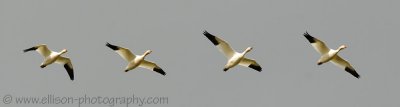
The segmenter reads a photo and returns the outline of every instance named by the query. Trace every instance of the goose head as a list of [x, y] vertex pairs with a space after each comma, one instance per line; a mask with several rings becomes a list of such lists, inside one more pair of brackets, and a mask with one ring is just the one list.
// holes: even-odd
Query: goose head
[[146, 56], [152, 52], [151, 50], [147, 50], [144, 54], [144, 56]]
[[246, 53], [250, 52], [253, 48], [251, 47], [247, 47], [249, 48], [245, 48], [247, 49], [243, 52]]
[[66, 53], [67, 51], [67, 49], [63, 49], [60, 53], [60, 55]]
[[338, 49], [338, 51], [343, 50], [344, 49], [348, 47], [345, 45], [341, 45]]

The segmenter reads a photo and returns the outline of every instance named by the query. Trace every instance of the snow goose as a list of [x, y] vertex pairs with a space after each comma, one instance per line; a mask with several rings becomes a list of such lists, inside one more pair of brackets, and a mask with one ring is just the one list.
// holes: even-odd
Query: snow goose
[[251, 68], [257, 71], [261, 72], [262, 70], [261, 66], [254, 60], [252, 59], [245, 58], [245, 54], [246, 54], [252, 50], [252, 47], [248, 47], [244, 52], [240, 53], [235, 51], [230, 47], [228, 43], [221, 39], [211, 34], [206, 31], [205, 30], [203, 34], [226, 56], [228, 60], [227, 63], [224, 68], [223, 71], [225, 71], [225, 72], [231, 68], [237, 65], [239, 65]]
[[39, 45], [23, 50], [23, 52], [36, 51], [44, 57], [44, 60], [40, 66], [42, 68], [44, 68], [49, 65], [55, 62], [55, 63], [64, 65], [64, 67], [66, 70], [71, 80], [74, 80], [74, 73], [72, 64], [70, 59], [66, 57], [60, 56], [63, 54], [67, 52], [67, 51], [68, 50], [64, 49], [60, 52], [58, 52], [50, 51], [45, 44], [40, 44], [42, 45]]
[[337, 49], [336, 50], [328, 48], [325, 44], [325, 43], [318, 39], [313, 37], [306, 32], [306, 33], [303, 34], [305, 37], [311, 44], [317, 52], [321, 54], [321, 56], [319, 60], [317, 61], [317, 65], [319, 65], [323, 64], [327, 62], [330, 62], [339, 67], [343, 69], [357, 78], [360, 78], [360, 76], [350, 64], [351, 63], [349, 63], [338, 55], [339, 51], [344, 50], [342, 49], [348, 48], [344, 45], [342, 45]]
[[165, 76], [166, 74], [161, 68], [154, 63], [146, 60], [144, 58], [153, 51], [149, 50], [148, 50], [142, 55], [136, 55], [132, 54], [130, 50], [129, 49], [114, 45], [111, 44], [107, 42], [106, 45], [106, 46], [110, 48], [119, 54], [122, 58], [128, 62], [128, 64], [125, 69], [125, 72], [127, 72], [139, 66], [140, 67], [155, 71], [156, 72], [161, 74]]

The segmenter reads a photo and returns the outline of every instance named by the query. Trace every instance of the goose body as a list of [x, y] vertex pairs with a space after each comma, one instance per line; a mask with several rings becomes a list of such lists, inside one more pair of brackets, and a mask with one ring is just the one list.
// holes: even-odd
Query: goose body
[[106, 46], [118, 53], [122, 58], [128, 62], [128, 64], [125, 68], [125, 72], [127, 72], [138, 67], [140, 67], [148, 69], [156, 72], [161, 74], [165, 76], [166, 74], [161, 68], [154, 63], [149, 61], [145, 60], [145, 57], [152, 52], [151, 50], [147, 50], [143, 55], [134, 55], [129, 49], [114, 45], [110, 44], [111, 43], [106, 43]]
[[246, 58], [245, 55], [252, 50], [252, 47], [248, 47], [244, 52], [240, 53], [235, 51], [230, 47], [228, 43], [221, 39], [211, 34], [206, 31], [205, 30], [203, 34], [219, 49], [224, 55], [228, 60], [225, 66], [224, 67], [223, 71], [226, 71], [236, 66], [237, 65], [239, 65], [251, 68], [257, 71], [261, 72], [262, 70], [261, 66], [255, 61], [256, 60]]
[[58, 52], [50, 51], [45, 44], [40, 44], [42, 45], [39, 45], [23, 50], [24, 52], [35, 51], [36, 51], [44, 57], [44, 60], [39, 67], [44, 68], [49, 65], [55, 63], [64, 65], [64, 67], [66, 70], [71, 80], [74, 80], [74, 73], [72, 64], [70, 59], [66, 57], [60, 56], [63, 54], [67, 52], [67, 51], [68, 50], [64, 49], [60, 52]]
[[344, 45], [342, 45], [337, 49], [331, 49], [326, 46], [324, 42], [308, 34], [308, 32], [307, 32], [303, 34], [305, 37], [311, 44], [317, 52], [321, 54], [321, 56], [317, 62], [317, 65], [321, 65], [327, 62], [330, 62], [344, 70], [353, 75], [354, 77], [359, 78], [360, 78], [360, 76], [351, 65], [351, 64], [339, 56], [338, 53], [342, 50], [348, 47]]

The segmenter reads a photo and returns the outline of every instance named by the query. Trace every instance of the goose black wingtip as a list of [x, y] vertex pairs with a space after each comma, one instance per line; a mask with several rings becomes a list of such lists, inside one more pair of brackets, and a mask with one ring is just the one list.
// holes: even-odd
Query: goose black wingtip
[[114, 50], [114, 51], [119, 49], [119, 47], [115, 45], [113, 45], [107, 42], [106, 45], [108, 47], [113, 50]]
[[24, 49], [23, 52], [25, 53], [31, 51], [33, 51], [37, 49], [37, 47], [30, 47], [32, 48]]
[[315, 43], [316, 42], [315, 38], [311, 36], [308, 32], [306, 32], [303, 34], [306, 39], [311, 43]]

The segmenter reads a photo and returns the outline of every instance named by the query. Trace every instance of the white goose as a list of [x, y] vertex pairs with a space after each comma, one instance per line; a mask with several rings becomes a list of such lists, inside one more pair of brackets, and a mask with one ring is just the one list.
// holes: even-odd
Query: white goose
[[248, 47], [244, 52], [240, 53], [235, 51], [230, 47], [228, 43], [221, 39], [211, 34], [206, 31], [205, 30], [203, 34], [219, 49], [228, 59], [228, 61], [223, 70], [225, 72], [231, 68], [239, 64], [239, 65], [251, 68], [260, 72], [262, 71], [262, 69], [261, 67], [255, 60], [251, 59], [245, 58], [245, 54], [246, 54], [252, 50], [252, 47]]
[[128, 62], [128, 64], [125, 69], [125, 72], [127, 72], [130, 70], [134, 69], [139, 66], [140, 67], [155, 71], [156, 72], [161, 74], [165, 76], [166, 74], [161, 68], [154, 63], [146, 60], [144, 58], [153, 51], [149, 50], [148, 50], [142, 55], [136, 55], [132, 54], [130, 50], [129, 49], [118, 46], [113, 45], [109, 43], [106, 43], [106, 46], [110, 48], [119, 54], [122, 58]]
[[45, 44], [40, 44], [42, 45], [39, 45], [23, 50], [24, 52], [33, 51], [35, 50], [36, 51], [44, 57], [44, 60], [40, 66], [41, 68], [45, 68], [46, 66], [51, 64], [55, 62], [56, 63], [64, 65], [64, 67], [66, 70], [71, 80], [74, 80], [74, 73], [72, 64], [70, 59], [66, 57], [60, 56], [63, 54], [67, 52], [67, 51], [68, 50], [64, 49], [60, 52], [58, 52], [50, 51]]
[[339, 51], [344, 50], [342, 49], [348, 48], [344, 45], [341, 45], [338, 49], [334, 50], [335, 49], [330, 49], [321, 41], [313, 37], [306, 32], [306, 33], [303, 34], [306, 38], [311, 44], [317, 52], [321, 54], [321, 56], [317, 63], [319, 65], [323, 64], [327, 62], [331, 62], [335, 65], [343, 69], [357, 78], [360, 78], [360, 76], [351, 65], [347, 61], [343, 59], [338, 55]]

